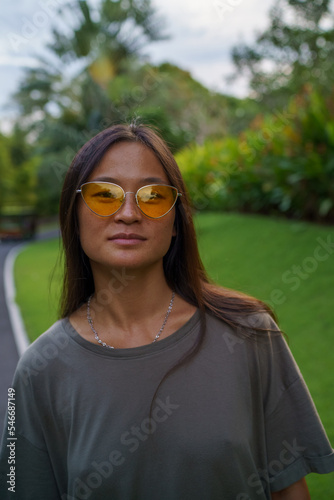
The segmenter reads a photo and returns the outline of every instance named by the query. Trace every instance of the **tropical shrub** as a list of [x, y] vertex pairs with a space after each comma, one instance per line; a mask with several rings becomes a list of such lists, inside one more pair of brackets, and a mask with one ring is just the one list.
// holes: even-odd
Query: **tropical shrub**
[[217, 210], [235, 210], [247, 212], [257, 212], [266, 214], [281, 213], [289, 217], [303, 218], [318, 221], [334, 221], [334, 103], [309, 86], [305, 86], [302, 92], [293, 98], [285, 110], [268, 115], [258, 115], [247, 129], [236, 138], [227, 137], [218, 142], [207, 141], [203, 146], [193, 146], [182, 151], [176, 156], [185, 177], [195, 208]]

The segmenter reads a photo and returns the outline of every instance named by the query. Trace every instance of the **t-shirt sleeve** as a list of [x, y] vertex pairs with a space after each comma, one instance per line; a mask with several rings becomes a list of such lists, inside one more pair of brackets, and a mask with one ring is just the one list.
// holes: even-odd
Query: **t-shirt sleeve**
[[[268, 479], [271, 491], [279, 491], [296, 482], [309, 473], [329, 473], [334, 471], [334, 452], [331, 446], [314, 404], [312, 398], [299, 369], [284, 338], [281, 334], [271, 333], [267, 345], [259, 348], [263, 374], [264, 378], [263, 383], [265, 434], [267, 453], [267, 461]], [[273, 321], [271, 326], [275, 328]]]
[[60, 496], [52, 468], [51, 462], [44, 439], [38, 408], [35, 401], [31, 380], [33, 371], [27, 368], [29, 364], [29, 354], [21, 359], [16, 370], [12, 386], [15, 391], [15, 430], [14, 435], [9, 436], [6, 417], [0, 453], [0, 498], [6, 500], [60, 500]]

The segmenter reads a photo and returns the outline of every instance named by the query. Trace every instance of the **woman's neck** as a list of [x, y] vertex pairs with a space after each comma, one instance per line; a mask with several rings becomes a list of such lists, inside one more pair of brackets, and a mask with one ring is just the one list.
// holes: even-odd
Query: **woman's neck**
[[149, 270], [113, 269], [103, 269], [93, 265], [92, 265], [95, 287], [95, 291], [91, 301], [92, 316], [95, 328], [105, 332], [117, 331], [124, 339], [124, 335], [131, 337], [148, 334], [150, 338], [154, 338], [157, 325], [161, 326], [171, 300], [172, 292], [166, 281], [163, 270], [162, 265], [158, 265]]
[[[125, 348], [134, 347], [151, 343], [163, 325], [172, 297], [172, 291], [166, 281], [162, 267], [150, 268], [150, 270], [118, 269], [102, 269], [92, 264], [95, 287], [95, 291], [91, 300], [90, 309], [94, 327], [102, 341], [116, 348]], [[194, 313], [196, 308], [188, 303], [181, 297], [176, 295], [173, 303], [173, 307], [161, 335], [160, 339], [164, 338], [180, 328]], [[80, 309], [71, 315], [70, 320], [75, 329], [88, 341], [95, 342], [94, 335], [87, 321], [87, 307], [85, 303]]]

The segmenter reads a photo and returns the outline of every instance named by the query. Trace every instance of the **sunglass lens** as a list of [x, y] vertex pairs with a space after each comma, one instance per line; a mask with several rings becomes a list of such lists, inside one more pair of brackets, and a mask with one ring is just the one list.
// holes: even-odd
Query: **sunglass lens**
[[140, 189], [137, 194], [137, 201], [139, 206], [143, 213], [149, 217], [153, 218], [157, 218], [161, 217], [169, 212], [174, 205], [176, 201], [177, 195], [177, 189], [169, 186], [159, 185], [154, 185], [150, 186], [146, 186]]
[[102, 216], [109, 216], [116, 212], [120, 207], [123, 201], [124, 196], [123, 191], [119, 186], [108, 183], [100, 182], [102, 183], [92, 182], [93, 183], [88, 183], [82, 186], [82, 195], [85, 202], [90, 209], [95, 213]]

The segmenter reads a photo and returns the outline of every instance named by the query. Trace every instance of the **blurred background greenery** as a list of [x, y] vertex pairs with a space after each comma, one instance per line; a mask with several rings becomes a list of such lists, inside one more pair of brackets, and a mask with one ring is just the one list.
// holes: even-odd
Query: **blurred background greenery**
[[116, 122], [129, 122], [134, 119], [158, 127], [175, 153], [186, 179], [195, 209], [217, 210], [272, 214], [329, 223], [334, 221], [334, 49], [334, 23], [330, 0], [277, 0], [269, 15], [268, 29], [258, 34], [253, 45], [238, 44], [232, 52], [235, 69], [231, 81], [243, 75], [248, 78], [251, 90], [250, 97], [241, 99], [211, 91], [195, 80], [183, 69], [169, 63], [153, 66], [143, 56], [143, 50], [148, 44], [165, 37], [164, 22], [152, 6], [150, 0], [101, 0], [93, 6], [86, 0], [75, 0], [58, 8], [58, 16], [62, 23], [55, 23], [51, 41], [39, 59], [40, 67], [26, 69], [19, 88], [13, 97], [20, 113], [10, 133], [0, 135], [0, 187], [1, 193], [0, 210], [9, 205], [30, 206], [42, 217], [57, 214], [60, 189], [66, 171], [77, 150], [93, 135]]

